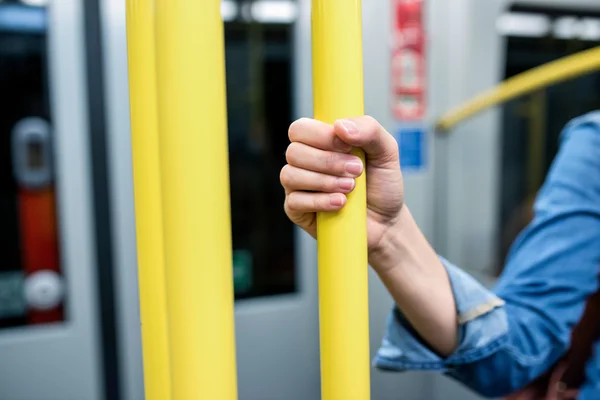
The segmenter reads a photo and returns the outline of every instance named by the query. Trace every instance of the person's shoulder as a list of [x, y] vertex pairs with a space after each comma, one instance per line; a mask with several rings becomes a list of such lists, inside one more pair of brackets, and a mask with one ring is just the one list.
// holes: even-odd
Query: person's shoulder
[[566, 126], [562, 134], [562, 139], [564, 140], [570, 138], [573, 134], [578, 132], [585, 131], [593, 137], [600, 137], [600, 110], [596, 110], [580, 116], [570, 121]]
[[584, 153], [600, 162], [600, 110], [582, 115], [570, 121], [565, 127], [560, 136], [559, 145], [560, 149], [559, 154], [561, 153], [570, 157], [580, 157]]
[[600, 111], [594, 111], [576, 118], [567, 124], [561, 135], [560, 146], [558, 153], [554, 160], [552, 169], [549, 175], [549, 180], [552, 181], [563, 178], [567, 180], [577, 180], [574, 184], [580, 185], [593, 186], [595, 200], [600, 194], [600, 180], [596, 178], [600, 175]]

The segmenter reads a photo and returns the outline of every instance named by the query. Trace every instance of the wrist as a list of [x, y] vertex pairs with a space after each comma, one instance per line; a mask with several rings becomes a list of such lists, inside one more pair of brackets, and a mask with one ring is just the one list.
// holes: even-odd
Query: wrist
[[406, 229], [411, 227], [415, 223], [407, 206], [403, 205], [398, 215], [394, 220], [390, 222], [388, 229], [384, 233], [379, 243], [370, 250], [369, 255], [369, 263], [376, 272], [384, 272], [398, 267], [399, 261], [402, 257], [402, 254], [409, 250], [405, 236], [409, 234]]
[[432, 269], [436, 269], [440, 262], [438, 255], [430, 245], [418, 226], [407, 206], [404, 204], [398, 216], [383, 235], [379, 243], [370, 253], [369, 258], [369, 262], [373, 269], [378, 273], [386, 273], [392, 270], [401, 270], [405, 273], [424, 275], [429, 275]]

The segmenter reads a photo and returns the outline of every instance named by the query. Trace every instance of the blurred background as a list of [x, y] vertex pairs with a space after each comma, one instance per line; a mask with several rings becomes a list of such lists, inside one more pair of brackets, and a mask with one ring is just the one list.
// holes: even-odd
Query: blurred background
[[[124, 0], [0, 0], [0, 328], [0, 400], [140, 400], [144, 398], [141, 354], [129, 120]], [[363, 31], [366, 112], [379, 120], [398, 140], [406, 182], [407, 202], [421, 227], [438, 252], [491, 286], [500, 271], [509, 245], [531, 216], [531, 203], [558, 148], [560, 131], [570, 119], [600, 107], [600, 73], [592, 73], [536, 92], [482, 113], [446, 134], [436, 135], [431, 128], [442, 113], [501, 81], [536, 66], [600, 45], [600, 3], [596, 0], [424, 0], [408, 6], [397, 0], [364, 0]], [[312, 116], [310, 0], [224, 0], [220, 11], [225, 22], [227, 85], [239, 393], [240, 400], [312, 400], [320, 398], [316, 256], [315, 242], [289, 224], [282, 209], [284, 194], [279, 183], [279, 169], [284, 166], [288, 124], [300, 116]], [[372, 370], [373, 400], [469, 400], [478, 398], [444, 377], [426, 373], [394, 374]], [[392, 302], [375, 275], [370, 275], [371, 353], [377, 351]], [[411, 44], [397, 39], [409, 30], [421, 39]]]

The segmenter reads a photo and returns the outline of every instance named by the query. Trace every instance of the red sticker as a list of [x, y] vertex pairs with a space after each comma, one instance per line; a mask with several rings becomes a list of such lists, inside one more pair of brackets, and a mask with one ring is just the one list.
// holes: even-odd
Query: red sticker
[[393, 47], [391, 60], [392, 88], [392, 107], [394, 115], [401, 120], [418, 120], [423, 119], [426, 113], [426, 88], [427, 68], [425, 54], [425, 42], [423, 0], [392, 0], [394, 10], [392, 14], [394, 18], [393, 25]]

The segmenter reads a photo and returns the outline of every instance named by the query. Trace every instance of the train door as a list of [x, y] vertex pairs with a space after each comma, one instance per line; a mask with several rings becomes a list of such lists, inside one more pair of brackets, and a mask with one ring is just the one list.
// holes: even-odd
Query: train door
[[2, 253], [0, 267], [0, 397], [9, 400], [46, 399], [95, 400], [103, 399], [104, 387], [100, 346], [96, 276], [88, 137], [83, 14], [82, 1], [56, 1], [47, 8], [39, 2], [0, 2], [0, 143], [0, 247]]
[[[285, 162], [285, 153], [288, 143], [287, 131], [289, 124], [297, 114], [296, 93], [302, 90], [293, 79], [298, 59], [294, 37], [298, 9], [295, 1], [259, 1], [247, 2], [223, 1], [221, 10], [225, 25], [226, 65], [234, 271], [236, 302], [235, 322], [239, 391], [240, 400], [303, 400], [320, 398], [316, 273], [316, 252], [312, 240], [294, 229], [282, 210], [284, 195], [279, 183], [279, 171]], [[123, 379], [123, 399], [143, 399], [143, 381], [140, 340], [129, 120], [125, 18], [125, 2], [118, 0], [101, 0], [102, 33], [108, 138], [107, 148], [111, 159], [109, 178], [112, 210], [112, 242], [115, 248], [116, 280], [118, 307], [119, 356]]]

